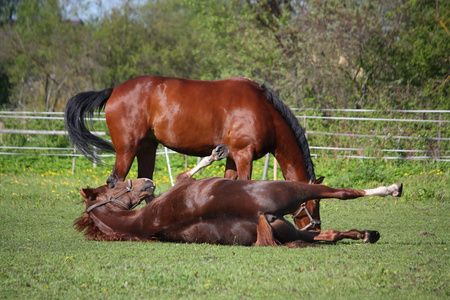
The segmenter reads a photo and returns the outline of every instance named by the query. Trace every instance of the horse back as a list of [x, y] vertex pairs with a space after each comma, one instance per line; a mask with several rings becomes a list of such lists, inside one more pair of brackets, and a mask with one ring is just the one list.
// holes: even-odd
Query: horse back
[[130, 80], [114, 88], [113, 92], [105, 108], [106, 119], [111, 130], [124, 134], [123, 130], [127, 127], [142, 133], [136, 138], [149, 137], [176, 151], [191, 155], [204, 155], [209, 154], [211, 148], [218, 144], [225, 144], [234, 149], [241, 149], [249, 145], [258, 145], [259, 149], [254, 151], [266, 152], [272, 150], [267, 148], [274, 143], [275, 130], [273, 119], [274, 110], [267, 101], [264, 89], [250, 79], [242, 78], [233, 78], [215, 81], [202, 81], [185, 79], [150, 76], [142, 76]]

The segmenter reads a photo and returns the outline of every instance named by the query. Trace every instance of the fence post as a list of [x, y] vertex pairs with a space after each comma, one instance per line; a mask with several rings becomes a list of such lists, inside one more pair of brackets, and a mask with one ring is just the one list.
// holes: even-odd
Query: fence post
[[172, 186], [174, 186], [173, 178], [172, 175], [170, 162], [169, 158], [168, 151], [167, 147], [164, 147], [165, 151], [165, 153], [167, 164], [170, 180]]
[[306, 130], [306, 116], [304, 113], [303, 120], [304, 118], [303, 125], [304, 131], [306, 139], [308, 140], [308, 134]]
[[278, 164], [276, 159], [274, 156], [274, 160], [273, 173], [273, 180], [277, 180], [278, 179], [277, 174]]
[[441, 131], [442, 121], [441, 123], [442, 119], [442, 114], [440, 111], [439, 115], [438, 132], [438, 144], [437, 159], [440, 160], [441, 146]]
[[267, 180], [267, 176], [269, 164], [270, 158], [270, 153], [267, 153], [265, 159], [264, 169], [263, 172], [263, 176], [262, 180]]
[[76, 146], [74, 146], [73, 156], [72, 167], [72, 173], [73, 175], [75, 171], [76, 159]]
[[97, 149], [98, 148], [94, 147], [94, 157], [93, 164], [93, 168], [96, 168], [97, 166], [98, 161], [97, 156]]

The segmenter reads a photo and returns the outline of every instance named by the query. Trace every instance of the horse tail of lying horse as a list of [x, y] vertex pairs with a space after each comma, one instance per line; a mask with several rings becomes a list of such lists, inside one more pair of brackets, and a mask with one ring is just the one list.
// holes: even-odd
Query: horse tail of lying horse
[[99, 112], [103, 109], [107, 101], [112, 93], [113, 89], [109, 88], [101, 91], [97, 91], [83, 92], [76, 95], [68, 101], [65, 111], [65, 124], [70, 138], [75, 147], [86, 157], [92, 160], [96, 159], [96, 152], [95, 148], [102, 152], [115, 152], [113, 145], [107, 141], [93, 134], [86, 126], [85, 119], [91, 119], [91, 129], [92, 127], [92, 119], [93, 115], [96, 110]]

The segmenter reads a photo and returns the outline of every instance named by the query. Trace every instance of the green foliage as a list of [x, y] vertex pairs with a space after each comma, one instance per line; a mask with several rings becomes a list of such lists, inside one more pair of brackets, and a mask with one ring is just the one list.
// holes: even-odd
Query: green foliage
[[7, 73], [4, 69], [4, 67], [0, 67], [0, 107], [7, 104], [10, 100], [12, 84], [11, 85], [10, 80]]
[[9, 25], [2, 27], [1, 31], [7, 42], [2, 44], [0, 53], [4, 53], [0, 61], [7, 65], [7, 75], [10, 82], [13, 87], [11, 92], [10, 107], [22, 110], [47, 111], [62, 110], [70, 94], [93, 85], [92, 83], [86, 84], [86, 76], [90, 76], [94, 67], [89, 58], [88, 48], [90, 39], [89, 28], [82, 28], [79, 24], [66, 21], [62, 19], [58, 1], [50, 0], [34, 1], [22, 0], [19, 4], [16, 21]]
[[0, 0], [0, 23], [4, 23], [11, 22], [13, 19], [16, 13], [18, 4], [20, 0]]
[[415, 107], [419, 105], [424, 108], [434, 108], [449, 109], [449, 87], [448, 82], [450, 73], [448, 53], [450, 52], [449, 31], [447, 27], [450, 5], [445, 1], [408, 1], [405, 5], [396, 8], [391, 17], [403, 20], [398, 27], [398, 36], [391, 45], [383, 54], [383, 61], [391, 67], [390, 72], [384, 73], [382, 78], [390, 83], [386, 90], [390, 92], [397, 90], [410, 95], [410, 103], [404, 101], [405, 107]]
[[[74, 94], [82, 91], [110, 87], [136, 76], [147, 74], [211, 80], [234, 76], [245, 76], [270, 85], [291, 105], [318, 108], [398, 108], [449, 109], [449, 72], [448, 55], [450, 48], [447, 25], [450, 7], [446, 1], [408, 1], [404, 2], [374, 1], [254, 1], [231, 0], [209, 1], [176, 0], [164, 1], [122, 1], [114, 8], [84, 22], [64, 20], [71, 15], [68, 7], [80, 7], [77, 1], [38, 0], [7, 1], [15, 12], [14, 22], [0, 26], [0, 34], [5, 41], [0, 47], [0, 63], [6, 80], [0, 81], [1, 89], [11, 92], [1, 102], [9, 108], [33, 110], [62, 110], [67, 100]], [[86, 2], [79, 11], [86, 11], [93, 2]]]

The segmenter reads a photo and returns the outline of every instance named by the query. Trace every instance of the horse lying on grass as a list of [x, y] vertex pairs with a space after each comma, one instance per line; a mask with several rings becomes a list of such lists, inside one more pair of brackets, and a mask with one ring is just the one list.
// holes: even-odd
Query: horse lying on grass
[[281, 244], [291, 247], [301, 247], [306, 242], [323, 241], [334, 242], [347, 238], [372, 243], [377, 242], [380, 236], [377, 231], [367, 230], [352, 230], [344, 232], [334, 230], [314, 231], [299, 231], [283, 215], [294, 213], [302, 203], [315, 199], [334, 198], [345, 200], [366, 196], [388, 196], [400, 197], [402, 192], [402, 184], [394, 184], [390, 186], [364, 190], [357, 190], [346, 188], [333, 188], [322, 185], [307, 184], [291, 181], [267, 181], [233, 180], [222, 178], [206, 178], [198, 180], [191, 178], [194, 173], [221, 157], [214, 150], [212, 155], [202, 160], [197, 167], [178, 176], [176, 185], [143, 207], [132, 211], [144, 198], [153, 196], [155, 185], [150, 179], [138, 179], [108, 184], [95, 189], [89, 188], [80, 190], [81, 195], [86, 199], [86, 213], [74, 222], [79, 232], [86, 230], [85, 235], [88, 239], [109, 241], [113, 240], [160, 241], [254, 246], [276, 246]]

